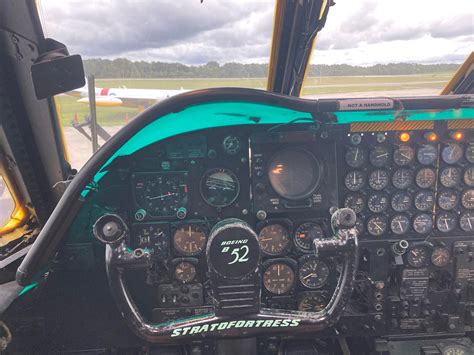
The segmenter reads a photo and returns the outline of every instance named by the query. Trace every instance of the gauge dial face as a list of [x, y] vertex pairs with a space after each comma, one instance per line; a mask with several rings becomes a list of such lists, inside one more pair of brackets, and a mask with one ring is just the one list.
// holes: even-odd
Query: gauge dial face
[[225, 153], [230, 155], [234, 155], [238, 153], [240, 151], [241, 147], [240, 139], [236, 136], [234, 135], [229, 135], [224, 138], [222, 145]]
[[429, 188], [433, 186], [435, 184], [436, 180], [436, 174], [434, 170], [430, 168], [422, 168], [417, 172], [415, 180], [417, 185], [421, 188]]
[[298, 310], [308, 312], [319, 312], [323, 310], [326, 306], [328, 302], [326, 298], [323, 294], [316, 292], [308, 292], [301, 298], [298, 304]]
[[377, 190], [381, 190], [387, 187], [389, 179], [388, 173], [384, 170], [375, 170], [370, 174], [369, 179], [369, 185], [372, 189]]
[[137, 248], [148, 249], [149, 251], [154, 257], [158, 258], [167, 257], [169, 250], [169, 232], [166, 225], [153, 223], [142, 223], [138, 224], [134, 224], [132, 227], [132, 247]]
[[217, 169], [212, 169], [206, 172], [201, 179], [200, 188], [201, 195], [205, 202], [211, 206], [216, 207], [225, 207], [231, 205], [237, 198], [240, 192], [240, 184], [236, 175], [230, 170], [223, 168], [215, 168]]
[[377, 215], [370, 217], [367, 222], [367, 229], [370, 234], [374, 236], [380, 236], [384, 234], [387, 228], [387, 222], [385, 217], [380, 215]]
[[467, 209], [474, 209], [474, 189], [470, 189], [463, 192], [461, 199], [462, 206]]
[[183, 262], [178, 263], [175, 267], [174, 273], [177, 280], [182, 283], [188, 283], [194, 280], [195, 277], [197, 272], [195, 266], [191, 263], [187, 261], [183, 261]]
[[188, 188], [183, 175], [167, 174], [136, 174], [132, 176], [135, 199], [138, 206], [146, 210], [146, 213], [152, 216], [159, 217], [174, 216], [179, 208], [187, 205], [187, 194]]
[[409, 164], [413, 161], [415, 153], [413, 148], [410, 146], [406, 145], [402, 145], [394, 151], [394, 161], [397, 165], [401, 166], [405, 166]]
[[464, 182], [467, 186], [474, 187], [474, 166], [470, 166], [472, 167], [469, 167], [465, 170], [463, 178]]
[[391, 231], [395, 234], [400, 235], [404, 234], [409, 230], [410, 224], [410, 220], [407, 215], [402, 214], [398, 214], [393, 217], [390, 224]]
[[365, 197], [359, 194], [351, 194], [346, 197], [344, 203], [344, 207], [352, 209], [355, 213], [359, 213], [363, 211], [365, 204]]
[[433, 209], [435, 202], [435, 197], [433, 192], [429, 190], [421, 190], [415, 194], [414, 200], [414, 204], [417, 209], [421, 211], [428, 211]]
[[381, 193], [374, 193], [369, 196], [368, 201], [368, 206], [369, 210], [375, 213], [379, 213], [385, 211], [388, 206], [388, 198], [385, 194]]
[[304, 261], [299, 270], [299, 279], [302, 285], [308, 288], [319, 288], [327, 282], [330, 272], [328, 264], [324, 261], [313, 258], [307, 259], [309, 260]]
[[395, 171], [392, 177], [392, 182], [394, 186], [398, 189], [405, 189], [412, 185], [414, 174], [412, 170], [407, 168], [403, 168]]
[[461, 173], [459, 169], [455, 167], [446, 167], [441, 170], [440, 175], [440, 181], [443, 186], [448, 188], [452, 188], [460, 184], [461, 180]]
[[201, 225], [187, 224], [178, 227], [174, 233], [173, 238], [173, 244], [176, 251], [184, 255], [195, 255], [200, 253], [204, 250], [206, 242], [207, 232], [207, 228]]
[[449, 263], [450, 259], [450, 253], [448, 249], [444, 247], [436, 247], [433, 251], [431, 255], [431, 260], [432, 264], [438, 267], [443, 267], [447, 265]]
[[346, 188], [352, 191], [357, 191], [364, 187], [365, 183], [365, 177], [364, 173], [358, 170], [355, 170], [348, 173], [345, 178], [345, 184]]
[[270, 161], [268, 169], [268, 174], [271, 186], [281, 197], [291, 200], [299, 200], [307, 198], [317, 189], [321, 176], [321, 170], [319, 162], [312, 154], [305, 150], [299, 149], [288, 149], [279, 152], [274, 155]]
[[398, 212], [402, 212], [406, 211], [411, 207], [412, 201], [411, 197], [409, 193], [404, 191], [399, 191], [392, 195], [391, 203], [392, 209]]
[[390, 153], [387, 147], [383, 146], [375, 146], [370, 152], [369, 158], [372, 165], [376, 167], [382, 167], [388, 164], [390, 157]]
[[438, 204], [441, 209], [447, 210], [451, 210], [456, 207], [456, 206], [458, 202], [458, 196], [455, 190], [444, 190], [438, 194]]
[[459, 161], [462, 157], [463, 153], [463, 150], [461, 146], [457, 143], [451, 143], [447, 145], [442, 149], [442, 158], [445, 163], [450, 164], [454, 164]]
[[417, 154], [417, 158], [420, 164], [427, 165], [433, 164], [436, 160], [437, 159], [438, 151], [436, 147], [430, 144], [425, 144], [418, 149]]
[[441, 232], [445, 233], [453, 231], [456, 228], [457, 224], [457, 215], [451, 212], [443, 212], [438, 215], [436, 219], [436, 223], [437, 229]]
[[270, 224], [264, 227], [263, 227], [258, 236], [260, 246], [261, 250], [267, 254], [272, 255], [278, 255], [287, 249], [290, 241], [289, 236], [287, 229], [280, 224]]
[[416, 232], [421, 234], [425, 234], [431, 231], [433, 226], [433, 221], [431, 216], [425, 213], [421, 213], [416, 216], [413, 221], [413, 228]]
[[474, 230], [474, 211], [466, 211], [461, 214], [459, 222], [460, 228], [465, 232], [473, 232]]
[[322, 228], [319, 224], [312, 222], [307, 222], [300, 225], [296, 230], [294, 239], [295, 245], [299, 248], [304, 251], [309, 251], [313, 249], [313, 239], [320, 239], [324, 238], [324, 233]]
[[346, 157], [346, 162], [349, 166], [354, 168], [358, 168], [364, 165], [367, 160], [367, 152], [364, 148], [351, 146], [347, 149], [345, 159]]
[[417, 268], [422, 267], [426, 265], [428, 260], [428, 252], [426, 248], [424, 247], [414, 247], [408, 251], [407, 257], [407, 261], [410, 266]]
[[470, 163], [474, 163], [474, 144], [472, 143], [470, 143], [467, 147], [465, 153], [465, 157]]
[[295, 275], [293, 270], [288, 264], [282, 263], [277, 262], [268, 266], [264, 272], [263, 277], [263, 283], [266, 290], [271, 293], [279, 295], [288, 293], [293, 288], [295, 281]]

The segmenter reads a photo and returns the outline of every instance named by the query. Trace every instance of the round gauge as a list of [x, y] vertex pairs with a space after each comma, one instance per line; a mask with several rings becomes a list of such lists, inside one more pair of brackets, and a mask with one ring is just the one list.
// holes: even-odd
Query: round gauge
[[470, 189], [463, 192], [461, 199], [462, 206], [467, 209], [474, 209], [474, 189]]
[[369, 185], [372, 189], [377, 190], [381, 190], [387, 187], [389, 179], [388, 173], [384, 170], [375, 170], [370, 174], [369, 179]]
[[365, 175], [361, 171], [355, 170], [348, 173], [345, 178], [345, 184], [346, 188], [352, 191], [357, 191], [361, 189], [365, 184]]
[[465, 157], [470, 163], [474, 163], [474, 144], [472, 143], [470, 143], [467, 147], [465, 153]]
[[281, 294], [286, 294], [293, 288], [295, 280], [295, 275], [293, 270], [288, 264], [284, 263], [277, 262], [277, 263], [272, 264], [266, 268], [263, 274], [263, 283], [266, 290], [271, 293], [280, 295]]
[[207, 230], [204, 226], [200, 225], [190, 224], [186, 224], [178, 227], [174, 233], [173, 238], [173, 244], [176, 251], [182, 254], [187, 255], [195, 255], [203, 251], [206, 242]]
[[403, 191], [398, 191], [392, 196], [391, 203], [392, 209], [398, 212], [403, 212], [408, 210], [411, 206], [412, 202], [411, 197], [407, 192]]
[[314, 258], [310, 258], [304, 262], [300, 265], [299, 274], [299, 280], [305, 287], [310, 288], [316, 288], [320, 287], [326, 283], [328, 279], [329, 275], [329, 267], [327, 263], [323, 261]]
[[179, 282], [184, 283], [188, 283], [194, 280], [195, 277], [197, 272], [196, 271], [196, 267], [191, 263], [187, 261], [182, 261], [175, 266], [175, 270], [174, 271], [175, 277]]
[[420, 164], [427, 165], [433, 164], [437, 160], [438, 151], [436, 147], [430, 144], [425, 144], [420, 147], [417, 152], [417, 158]]
[[409, 164], [413, 161], [415, 153], [413, 148], [410, 146], [406, 145], [402, 145], [394, 151], [394, 161], [397, 165], [401, 166], [405, 166]]
[[413, 172], [411, 169], [403, 168], [395, 171], [392, 177], [392, 182], [394, 186], [398, 189], [405, 189], [409, 187], [412, 184], [413, 180]]
[[410, 226], [410, 222], [409, 218], [405, 215], [401, 214], [398, 214], [393, 217], [390, 224], [391, 231], [395, 234], [400, 235], [404, 234], [408, 231]]
[[453, 164], [457, 162], [461, 159], [463, 154], [463, 150], [461, 146], [459, 144], [455, 143], [451, 143], [447, 145], [442, 149], [442, 158], [445, 163], [449, 164]]
[[429, 188], [433, 186], [435, 184], [436, 180], [436, 174], [434, 170], [430, 168], [422, 168], [417, 172], [415, 180], [417, 185], [421, 188]]
[[443, 267], [447, 265], [449, 263], [450, 259], [450, 254], [449, 250], [445, 247], [436, 247], [433, 251], [431, 255], [431, 260], [432, 264], [438, 267]]
[[421, 213], [423, 214], [419, 214], [414, 218], [413, 223], [413, 228], [416, 232], [421, 234], [425, 234], [431, 231], [433, 226], [433, 221], [431, 216], [425, 213]]
[[290, 240], [287, 229], [279, 224], [270, 224], [262, 228], [258, 236], [260, 247], [262, 251], [269, 255], [279, 255], [288, 247]]
[[201, 179], [200, 188], [201, 195], [205, 202], [211, 206], [216, 207], [225, 207], [231, 205], [238, 197], [240, 190], [240, 185], [237, 176], [230, 170], [223, 168], [215, 168], [206, 172]]
[[460, 228], [465, 232], [473, 232], [474, 230], [474, 211], [466, 211], [461, 214], [459, 221]]
[[466, 169], [464, 173], [464, 183], [469, 186], [472, 187], [474, 187], [474, 166], [471, 166]]
[[390, 154], [388, 148], [384, 146], [375, 146], [370, 152], [369, 159], [372, 165], [376, 167], [381, 167], [385, 166], [389, 162], [390, 156]]
[[440, 175], [440, 180], [441, 184], [445, 187], [450, 188], [454, 187], [460, 184], [461, 180], [461, 173], [459, 169], [455, 167], [446, 167], [441, 170]]
[[162, 224], [156, 224], [140, 223], [132, 226], [132, 247], [137, 248], [148, 249], [150, 253], [155, 257], [159, 258], [167, 256], [169, 247], [169, 237], [166, 226]]
[[436, 219], [436, 223], [437, 229], [441, 232], [445, 233], [453, 231], [456, 227], [457, 223], [457, 219], [456, 214], [455, 214], [451, 212], [443, 212], [438, 215]]
[[352, 209], [355, 213], [359, 213], [363, 211], [365, 203], [365, 197], [359, 194], [351, 194], [346, 197], [344, 203], [344, 207]]
[[438, 194], [438, 204], [441, 209], [447, 210], [451, 210], [456, 207], [456, 206], [458, 202], [458, 196], [456, 192], [452, 190], [444, 190]]
[[178, 209], [186, 204], [187, 196], [187, 186], [185, 180], [175, 174], [135, 174], [132, 176], [135, 199], [137, 205], [146, 210], [147, 215], [163, 217], [175, 215]]
[[328, 302], [325, 296], [318, 292], [306, 292], [300, 300], [298, 304], [298, 310], [308, 312], [319, 312], [323, 310], [326, 306]]
[[384, 211], [387, 208], [388, 204], [388, 197], [382, 193], [374, 193], [369, 196], [368, 201], [368, 206], [369, 210], [375, 213], [379, 213]]
[[309, 197], [318, 187], [321, 176], [321, 170], [319, 162], [312, 154], [305, 150], [299, 149], [288, 149], [279, 152], [274, 155], [270, 161], [268, 169], [268, 174], [271, 186], [281, 197], [291, 200], [300, 200]]
[[319, 224], [312, 222], [307, 222], [302, 224], [296, 229], [294, 238], [294, 242], [296, 246], [304, 251], [308, 251], [312, 250], [313, 246], [313, 239], [321, 239], [325, 236], [322, 228]]
[[408, 252], [407, 257], [407, 261], [410, 266], [417, 268], [422, 267], [426, 265], [428, 260], [428, 250], [424, 247], [412, 247]]
[[222, 143], [223, 148], [225, 153], [230, 155], [234, 155], [238, 153], [240, 151], [241, 147], [240, 139], [237, 136], [233, 135], [229, 135], [224, 138], [224, 139]]
[[429, 190], [422, 190], [418, 192], [417, 192], [414, 197], [414, 204], [417, 209], [421, 211], [428, 211], [432, 209], [433, 209], [435, 201], [435, 197], [433, 192]]
[[364, 164], [367, 160], [367, 151], [363, 148], [350, 146], [346, 152], [346, 162], [349, 166], [354, 168], [358, 168], [364, 165]]
[[371, 217], [370, 217], [367, 222], [367, 229], [370, 234], [374, 236], [380, 236], [384, 234], [387, 228], [387, 224], [386, 219], [384, 216], [379, 215], [375, 215]]

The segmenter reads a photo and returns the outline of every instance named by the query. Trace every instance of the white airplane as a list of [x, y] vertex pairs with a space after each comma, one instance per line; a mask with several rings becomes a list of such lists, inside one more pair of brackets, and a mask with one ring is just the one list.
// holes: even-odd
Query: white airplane
[[[96, 106], [101, 107], [111, 107], [122, 106], [143, 109], [159, 101], [175, 95], [189, 91], [184, 89], [176, 90], [146, 89], [109, 88], [95, 88], [96, 98]], [[89, 103], [87, 83], [84, 87], [68, 92], [65, 94], [78, 97], [82, 97], [76, 102], [87, 104]]]

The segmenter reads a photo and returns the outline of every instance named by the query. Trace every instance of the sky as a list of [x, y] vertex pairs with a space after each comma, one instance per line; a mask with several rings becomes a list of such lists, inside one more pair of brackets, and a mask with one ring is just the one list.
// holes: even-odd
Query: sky
[[[274, 1], [219, 0], [148, 0], [99, 0], [40, 0], [41, 15], [46, 35], [68, 45], [70, 53], [80, 54], [85, 58], [126, 58], [133, 60], [173, 62], [195, 65], [216, 61], [222, 64], [227, 62], [260, 63], [268, 62], [273, 24]], [[461, 63], [474, 48], [474, 7], [471, 0], [460, 0], [449, 2], [442, 0], [335, 0], [336, 5], [331, 7], [326, 25], [317, 37], [316, 49], [312, 57], [313, 64], [332, 64], [369, 65], [400, 62], [425, 63]]]

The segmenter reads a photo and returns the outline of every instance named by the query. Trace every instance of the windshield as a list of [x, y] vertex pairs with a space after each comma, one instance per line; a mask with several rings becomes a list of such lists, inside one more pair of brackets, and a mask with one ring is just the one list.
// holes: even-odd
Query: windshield
[[[266, 89], [275, 2], [226, 1], [219, 2], [191, 0], [175, 2], [171, 1], [106, 2], [102, 1], [66, 1], [42, 0], [39, 9], [46, 35], [67, 44], [70, 53], [82, 54], [86, 73], [95, 75], [98, 131], [98, 144], [102, 144], [139, 113], [154, 103], [185, 91], [204, 88], [233, 86]], [[342, 0], [330, 9], [326, 25], [317, 38], [302, 95], [309, 98], [339, 97], [435, 95], [439, 93], [469, 52], [472, 41], [472, 26], [467, 5], [446, 8], [443, 4], [420, 0], [415, 5], [408, 1], [368, 1], [354, 2]], [[55, 97], [72, 167], [80, 168], [93, 153], [87, 88]], [[420, 21], [419, 13], [428, 8], [429, 12]]]

